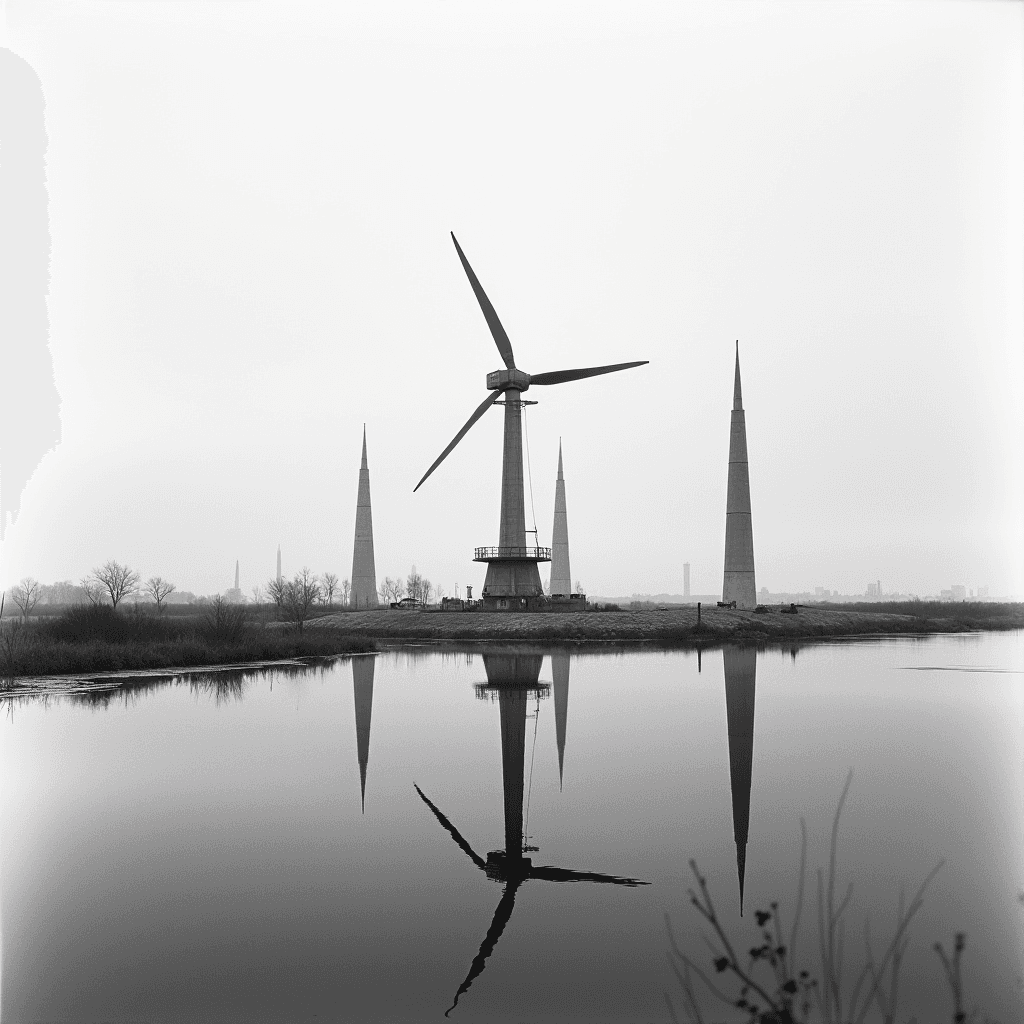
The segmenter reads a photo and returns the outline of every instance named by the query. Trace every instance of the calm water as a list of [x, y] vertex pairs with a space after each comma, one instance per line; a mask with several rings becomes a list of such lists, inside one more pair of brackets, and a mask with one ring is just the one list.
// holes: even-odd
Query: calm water
[[[450, 1019], [468, 1021], [667, 1021], [663, 991], [676, 996], [663, 917], [668, 911], [681, 944], [710, 969], [696, 913], [687, 905], [688, 858], [697, 858], [738, 947], [754, 945], [753, 911], [778, 898], [789, 921], [795, 901], [802, 815], [808, 821], [809, 867], [826, 866], [831, 818], [849, 768], [855, 773], [840, 830], [840, 881], [855, 883], [847, 927], [849, 958], [861, 966], [864, 922], [869, 918], [876, 948], [889, 940], [901, 886], [912, 892], [939, 859], [945, 860], [911, 929], [897, 1019], [949, 1020], [952, 1009], [932, 943], [966, 930], [965, 986], [969, 1004], [1008, 1024], [1024, 1018], [1024, 634], [1004, 634], [750, 652], [646, 653], [622, 655], [399, 652], [337, 662], [324, 669], [167, 683], [101, 703], [65, 698], [9, 704], [0, 725], [2, 1021], [440, 1020], [459, 995]], [[813, 872], [809, 878], [798, 958], [818, 969]], [[708, 997], [704, 1005], [718, 1020], [729, 1013]], [[741, 873], [746, 916], [738, 917]]]

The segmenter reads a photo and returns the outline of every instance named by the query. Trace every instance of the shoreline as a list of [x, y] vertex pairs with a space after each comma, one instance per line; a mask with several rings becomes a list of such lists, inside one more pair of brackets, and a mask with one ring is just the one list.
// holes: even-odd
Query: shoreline
[[[0, 690], [0, 698], [115, 691], [179, 677], [229, 675], [263, 669], [299, 669], [363, 653], [414, 647], [484, 651], [489, 648], [547, 649], [572, 646], [581, 655], [611, 650], [714, 650], [730, 644], [791, 651], [806, 646], [833, 643], [842, 644], [1024, 629], [1024, 605], [1001, 605], [995, 615], [925, 615], [843, 611], [830, 608], [799, 607], [795, 615], [714, 608], [703, 611], [698, 628], [696, 606], [624, 611], [592, 611], [576, 613], [408, 612], [385, 610], [335, 613], [307, 621], [305, 630], [335, 634], [341, 649], [248, 660], [240, 659], [202, 664], [91, 669], [50, 675], [38, 674], [8, 678]], [[269, 627], [276, 633], [286, 627], [283, 622]], [[328, 636], [318, 638], [329, 646]]]
[[844, 640], [1023, 629], [1024, 604], [998, 605], [988, 614], [939, 607], [944, 614], [850, 611], [834, 608], [798, 606], [796, 614], [781, 613], [778, 609], [762, 612], [716, 608], [702, 609], [699, 627], [696, 606], [686, 605], [664, 608], [620, 611], [554, 612], [448, 612], [379, 610], [337, 613], [306, 622], [307, 630], [332, 628], [351, 636], [386, 642], [500, 642], [663, 644], [689, 649], [730, 642], [765, 645], [822, 640]]

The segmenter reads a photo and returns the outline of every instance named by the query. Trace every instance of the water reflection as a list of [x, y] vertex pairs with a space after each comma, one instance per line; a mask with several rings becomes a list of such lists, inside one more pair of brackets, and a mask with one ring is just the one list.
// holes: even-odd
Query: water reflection
[[[537, 848], [524, 846], [523, 816], [527, 706], [531, 695], [540, 695], [548, 687], [538, 680], [544, 656], [539, 654], [485, 654], [483, 658], [488, 683], [477, 685], [478, 695], [497, 698], [499, 704], [503, 784], [505, 849], [489, 851], [485, 860], [478, 855], [446, 815], [415, 785], [415, 790], [457, 845], [488, 878], [503, 885], [503, 892], [487, 932], [464, 980], [457, 991], [447, 1016], [481, 973], [510, 919], [519, 887], [531, 878], [561, 883], [583, 881], [633, 887], [650, 884], [633, 878], [548, 866], [535, 866], [525, 852]], [[558, 731], [560, 771], [563, 757], [568, 692], [569, 654], [552, 655], [556, 687], [556, 724], [561, 702], [561, 725]]]
[[375, 655], [371, 654], [352, 657], [352, 671], [357, 741], [357, 751], [360, 779], [361, 801], [361, 810], [365, 814], [365, 795], [372, 711]]
[[740, 912], [742, 916], [747, 844], [749, 828], [754, 733], [756, 648], [727, 646], [723, 650], [731, 792], [734, 835], [735, 839]]
[[559, 787], [561, 791], [563, 782], [564, 758], [566, 735], [569, 679], [570, 657], [568, 653], [552, 653], [551, 658], [552, 678], [555, 712], [556, 738], [559, 768]]

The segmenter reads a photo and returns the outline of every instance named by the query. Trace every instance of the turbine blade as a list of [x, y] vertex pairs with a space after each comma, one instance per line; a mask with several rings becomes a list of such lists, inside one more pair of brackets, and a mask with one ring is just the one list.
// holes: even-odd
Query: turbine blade
[[473, 425], [498, 398], [505, 389], [501, 388], [490, 395], [475, 411], [466, 423], [442, 453], [435, 461], [421, 479], [414, 489], [414, 493], [455, 447]]
[[474, 980], [483, 972], [487, 960], [493, 951], [512, 915], [516, 893], [522, 882], [523, 878], [517, 878], [508, 881], [494, 915], [490, 926], [472, 963], [468, 974], [456, 993], [452, 1006], [445, 1013], [446, 1018], [455, 1008], [460, 998], [471, 986]]
[[549, 866], [539, 866], [531, 868], [530, 877], [544, 880], [565, 882], [584, 881], [612, 884], [633, 887], [652, 884], [645, 881], [635, 879], [592, 872], [583, 872]]
[[463, 266], [486, 320], [500, 354], [507, 368], [511, 369], [515, 368], [513, 352], [509, 339], [493, 307], [452, 232], [452, 238]]
[[553, 371], [530, 376], [530, 385], [550, 385], [564, 383], [613, 372], [647, 364], [649, 360], [624, 363], [558, 371]]
[[473, 850], [451, 822], [426, 796], [414, 782], [414, 788], [433, 813], [439, 822], [451, 836], [459, 847], [481, 870], [486, 870], [486, 863]]

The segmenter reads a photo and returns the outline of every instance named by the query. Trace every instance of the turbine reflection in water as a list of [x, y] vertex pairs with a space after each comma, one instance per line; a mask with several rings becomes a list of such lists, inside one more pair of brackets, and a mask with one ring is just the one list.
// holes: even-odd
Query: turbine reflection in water
[[[485, 860], [479, 856], [444, 813], [415, 785], [416, 791], [457, 845], [488, 878], [504, 885], [504, 890], [487, 932], [464, 980], [457, 991], [447, 1016], [481, 973], [511, 917], [518, 888], [531, 878], [563, 883], [582, 881], [632, 887], [650, 884], [633, 878], [547, 866], [534, 866], [530, 857], [524, 857], [523, 813], [526, 722], [529, 694], [542, 692], [547, 687], [538, 680], [544, 656], [535, 654], [484, 655], [483, 657], [488, 682], [477, 687], [481, 695], [496, 695], [499, 703], [502, 756], [505, 849], [490, 851]], [[563, 719], [559, 741], [560, 765], [564, 751], [564, 715], [567, 708], [568, 654], [558, 668], [559, 689], [561, 694]]]

